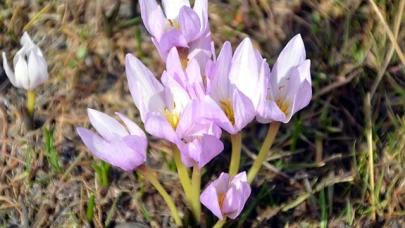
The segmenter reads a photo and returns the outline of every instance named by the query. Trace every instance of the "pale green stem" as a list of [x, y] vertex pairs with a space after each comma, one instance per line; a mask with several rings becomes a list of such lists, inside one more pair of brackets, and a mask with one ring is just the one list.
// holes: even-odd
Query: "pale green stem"
[[256, 176], [267, 156], [268, 152], [270, 149], [278, 131], [280, 126], [280, 122], [272, 122], [270, 125], [268, 132], [261, 148], [257, 157], [249, 171], [247, 179], [248, 179], [248, 183], [251, 184]]
[[234, 176], [238, 173], [240, 163], [241, 153], [241, 145], [242, 141], [241, 132], [236, 133], [238, 134], [232, 135], [231, 136], [232, 150], [231, 161], [229, 170], [229, 174], [232, 178]]
[[221, 228], [226, 222], [226, 218], [225, 216], [223, 220], [218, 220], [218, 222], [212, 227], [215, 228]]
[[27, 93], [27, 106], [26, 106], [28, 114], [31, 116], [33, 116], [35, 106], [35, 102], [36, 92], [32, 90], [28, 90]]
[[138, 168], [139, 171], [141, 171], [145, 178], [145, 179], [149, 180], [152, 185], [153, 185], [163, 198], [167, 204], [171, 212], [177, 226], [182, 226], [182, 222], [180, 218], [176, 207], [170, 196], [159, 182], [151, 171], [144, 165], [143, 165]]
[[193, 168], [192, 181], [192, 210], [194, 214], [197, 224], [201, 223], [200, 222], [201, 210], [200, 196], [201, 186], [201, 171], [199, 167], [198, 168], [198, 163], [196, 163]]
[[177, 170], [184, 192], [186, 196], [186, 199], [190, 207], [192, 207], [192, 193], [191, 195], [192, 188], [191, 186], [189, 174], [187, 169], [184, 165], [181, 160], [180, 153], [177, 147], [175, 147], [173, 152], [174, 160], [176, 164]]

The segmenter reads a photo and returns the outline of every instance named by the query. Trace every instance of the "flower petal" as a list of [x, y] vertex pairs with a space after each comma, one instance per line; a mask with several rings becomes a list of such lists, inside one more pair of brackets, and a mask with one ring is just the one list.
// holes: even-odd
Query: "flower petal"
[[83, 142], [90, 151], [98, 158], [104, 161], [107, 161], [106, 151], [106, 147], [108, 147], [108, 143], [105, 142], [100, 136], [96, 134], [92, 131], [84, 128], [78, 127], [76, 130]]
[[145, 125], [145, 130], [150, 134], [159, 138], [168, 140], [168, 141], [176, 144], [178, 142], [178, 138], [173, 128], [170, 124], [161, 114], [157, 113], [150, 113], [146, 116]]
[[212, 121], [226, 131], [232, 134], [232, 133], [236, 133], [232, 124], [229, 119], [215, 101], [209, 96], [205, 96], [202, 100], [200, 104], [199, 115], [201, 118], [205, 118]]
[[115, 134], [116, 134], [122, 137], [128, 135], [128, 133], [126, 129], [115, 119], [106, 114], [96, 110], [88, 108], [87, 110], [89, 119], [92, 125], [105, 140], [109, 141], [113, 139], [114, 135]]
[[23, 89], [29, 90], [30, 88], [29, 84], [28, 67], [27, 63], [23, 56], [19, 55], [17, 59], [17, 60], [16, 64], [14, 68], [15, 72], [15, 77], [16, 87], [21, 88], [25, 88]]
[[190, 42], [197, 38], [200, 33], [201, 26], [200, 21], [200, 19], [197, 13], [189, 7], [185, 6], [184, 6], [180, 9], [179, 20], [180, 30], [183, 34], [187, 42]]
[[211, 81], [211, 89], [210, 96], [215, 100], [219, 102], [221, 100], [230, 98], [231, 94], [230, 92], [231, 88], [229, 77], [229, 73], [231, 65], [232, 51], [231, 45], [227, 40], [224, 44], [216, 62], [212, 64], [212, 68], [209, 71], [210, 74], [207, 74], [207, 76]]
[[162, 34], [161, 38], [159, 42], [159, 46], [157, 47], [161, 53], [167, 52], [173, 47], [180, 47], [189, 48], [188, 43], [186, 39], [182, 33], [179, 30], [175, 29], [171, 29], [171, 30]]
[[10, 81], [13, 85], [13, 86], [17, 87], [17, 86], [14, 73], [10, 67], [9, 67], [5, 52], [2, 52], [3, 64], [3, 66], [4, 70]]
[[259, 123], [263, 123], [263, 124], [275, 121], [282, 122], [286, 121], [286, 117], [283, 111], [281, 111], [279, 107], [277, 105], [274, 100], [265, 100], [263, 101], [262, 101], [258, 108], [257, 113], [256, 119]]
[[143, 130], [134, 122], [124, 115], [118, 112], [116, 112], [114, 113], [120, 117], [120, 118], [125, 124], [128, 129], [130, 134], [133, 135], [139, 136], [146, 139], [147, 138]]
[[47, 64], [45, 60], [42, 56], [40, 56], [32, 51], [31, 51], [28, 58], [28, 70], [29, 74], [28, 74], [30, 82], [29, 88], [30, 90], [34, 90], [38, 85], [45, 83], [48, 79], [48, 75]]
[[204, 134], [203, 137], [201, 145], [201, 152], [199, 156], [199, 166], [200, 170], [203, 167], [215, 157], [220, 154], [223, 150], [224, 146], [221, 140], [216, 137], [212, 135]]
[[141, 15], [142, 19], [146, 29], [148, 30], [148, 32], [158, 40], [160, 40], [160, 38], [164, 31], [167, 21], [160, 6], [159, 6], [155, 0], [140, 0], [139, 5], [140, 3]]
[[195, 0], [194, 6], [193, 9], [198, 15], [200, 19], [201, 25], [201, 32], [203, 33], [207, 31], [209, 31], [208, 18], [208, 1], [206, 0]]
[[251, 100], [241, 92], [240, 91], [235, 89], [233, 95], [233, 107], [235, 122], [233, 131], [228, 133], [235, 134], [241, 130], [255, 118], [256, 112], [256, 111]]
[[306, 55], [305, 48], [303, 41], [300, 34], [298, 34], [291, 39], [287, 44], [280, 54], [275, 64], [274, 64], [272, 77], [269, 79], [273, 81], [271, 85], [278, 84], [282, 78], [286, 76], [290, 70], [292, 68], [301, 64], [306, 59]]
[[216, 216], [221, 220], [223, 220], [223, 217], [219, 203], [217, 192], [217, 191], [214, 185], [213, 184], [215, 183], [211, 183], [202, 193], [200, 196], [200, 202], [206, 207]]
[[181, 8], [184, 6], [190, 7], [190, 5], [189, 0], [162, 0], [162, 2], [165, 12], [167, 18], [170, 19], [174, 20], [174, 19], [178, 18], [179, 13]]

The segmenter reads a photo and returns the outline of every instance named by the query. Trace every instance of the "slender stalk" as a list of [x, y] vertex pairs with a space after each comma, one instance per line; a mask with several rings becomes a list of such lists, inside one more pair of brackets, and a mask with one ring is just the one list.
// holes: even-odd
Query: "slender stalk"
[[231, 177], [235, 176], [238, 172], [240, 163], [241, 153], [241, 145], [242, 141], [241, 132], [236, 133], [238, 134], [232, 135], [231, 134], [232, 150], [231, 161], [229, 170], [229, 174]]
[[27, 93], [27, 106], [26, 106], [28, 114], [32, 117], [34, 112], [35, 102], [36, 92], [32, 90], [28, 90]]
[[198, 163], [196, 163], [193, 168], [192, 181], [192, 210], [194, 214], [196, 220], [198, 224], [200, 223], [201, 209], [200, 197], [201, 185], [201, 171], [199, 167], [198, 168]]
[[212, 227], [215, 228], [221, 228], [226, 222], [226, 217], [222, 220], [218, 220], [218, 222]]
[[253, 164], [248, 173], [248, 183], [251, 184], [256, 176], [267, 156], [268, 152], [271, 147], [280, 126], [280, 122], [272, 122], [270, 125], [268, 132], [262, 146], [256, 159]]
[[371, 106], [371, 102], [370, 93], [367, 93], [366, 96], [365, 100], [364, 111], [366, 115], [367, 126], [366, 131], [366, 136], [368, 147], [368, 154], [369, 182], [371, 191], [370, 194], [371, 195], [370, 199], [370, 203], [372, 208], [371, 215], [371, 219], [372, 221], [376, 221], [376, 206], [375, 191], [374, 170], [374, 159], [373, 148], [372, 127], [372, 121]]
[[169, 195], [150, 170], [144, 165], [143, 165], [138, 168], [138, 170], [144, 175], [145, 179], [149, 180], [150, 182], [156, 189], [161, 195], [167, 204], [171, 212], [177, 226], [182, 226], [182, 222], [180, 218], [176, 207], [174, 203]]
[[191, 208], [192, 206], [192, 193], [191, 195], [192, 188], [191, 186], [189, 174], [187, 169], [184, 165], [181, 160], [180, 153], [177, 147], [176, 146], [173, 152], [174, 159], [176, 164], [177, 170], [180, 180], [181, 183], [186, 196], [186, 199]]

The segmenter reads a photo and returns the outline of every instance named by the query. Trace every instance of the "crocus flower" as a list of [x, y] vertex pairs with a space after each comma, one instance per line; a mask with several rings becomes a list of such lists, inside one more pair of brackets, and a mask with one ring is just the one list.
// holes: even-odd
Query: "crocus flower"
[[101, 137], [92, 131], [84, 128], [77, 128], [77, 131], [84, 143], [96, 157], [112, 165], [120, 168], [126, 171], [130, 171], [145, 163], [146, 159], [147, 139], [145, 134], [138, 125], [120, 113], [114, 113], [124, 122], [125, 126], [124, 126], [115, 119], [101, 112], [92, 109], [88, 109], [88, 116], [93, 127], [97, 130]]
[[267, 91], [264, 95], [261, 101], [258, 109], [257, 120], [262, 123], [266, 123], [276, 121], [285, 123], [289, 122], [291, 118], [294, 114], [308, 105], [311, 99], [312, 95], [310, 68], [310, 60], [306, 59], [306, 54], [304, 44], [300, 34], [298, 34], [290, 40], [279, 56], [275, 64], [271, 73], [268, 78]]
[[33, 43], [27, 32], [25, 32], [22, 37], [20, 42], [22, 47], [16, 54], [13, 59], [14, 71], [9, 67], [6, 56], [5, 52], [2, 53], [3, 61], [3, 66], [4, 70], [10, 81], [14, 86], [18, 88], [22, 88], [28, 90], [34, 90], [38, 85], [42, 84], [48, 80], [48, 76], [47, 65], [42, 53], [38, 46]]
[[221, 173], [218, 179], [212, 182], [201, 194], [200, 199], [201, 203], [205, 206], [216, 216], [222, 221], [226, 216], [234, 220], [241, 212], [245, 204], [251, 193], [251, 188], [247, 181], [246, 172], [242, 172], [231, 178], [227, 173]]
[[152, 36], [152, 40], [159, 52], [162, 58], [166, 61], [169, 50], [173, 47], [177, 47], [181, 52], [183, 61], [184, 60], [196, 58], [204, 64], [211, 56], [211, 38], [208, 20], [208, 4], [207, 0], [196, 0], [193, 8], [191, 8], [189, 0], [162, 0], [164, 12], [156, 1], [157, 0], [140, 0], [141, 16], [146, 28]]
[[214, 62], [208, 62], [206, 73], [210, 83], [209, 97], [205, 97], [202, 102], [204, 106], [202, 115], [212, 120], [223, 129], [232, 134], [236, 134], [254, 119], [259, 102], [262, 95], [265, 81], [265, 75], [267, 64], [257, 51], [255, 51], [249, 38], [245, 38], [236, 50], [233, 56], [231, 46], [229, 42], [225, 43], [216, 61]]

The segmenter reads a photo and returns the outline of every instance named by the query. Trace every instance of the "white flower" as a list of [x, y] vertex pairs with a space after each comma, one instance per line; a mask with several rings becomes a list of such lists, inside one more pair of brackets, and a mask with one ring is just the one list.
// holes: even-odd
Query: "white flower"
[[38, 85], [42, 84], [48, 80], [48, 76], [47, 65], [42, 53], [38, 46], [34, 44], [26, 31], [22, 37], [20, 42], [22, 47], [16, 54], [13, 59], [14, 71], [10, 68], [7, 61], [5, 52], [2, 53], [3, 61], [3, 67], [7, 76], [11, 82], [14, 86], [19, 88], [23, 88], [27, 90], [34, 90]]

